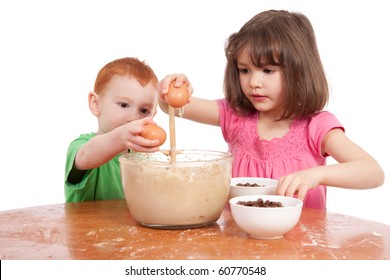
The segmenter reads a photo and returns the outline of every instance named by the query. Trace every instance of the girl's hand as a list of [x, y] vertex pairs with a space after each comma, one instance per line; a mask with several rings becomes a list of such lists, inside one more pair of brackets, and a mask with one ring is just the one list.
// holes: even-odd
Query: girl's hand
[[151, 118], [147, 117], [147, 118], [140, 119], [132, 121], [118, 128], [120, 131], [119, 133], [122, 144], [125, 146], [125, 149], [129, 149], [140, 152], [157, 152], [159, 149], [159, 140], [155, 139], [156, 140], [149, 140], [139, 135], [144, 129], [145, 124], [156, 124]]
[[277, 187], [276, 192], [277, 195], [280, 195], [292, 197], [296, 196], [299, 199], [303, 201], [308, 191], [313, 188], [320, 184], [319, 180], [314, 172], [309, 169], [293, 173], [283, 177], [279, 178]]
[[180, 87], [183, 83], [187, 85], [189, 92], [190, 96], [192, 95], [193, 91], [193, 89], [190, 82], [187, 77], [183, 74], [170, 74], [172, 75], [167, 75], [163, 80], [159, 81], [157, 88], [159, 93], [160, 100], [165, 100], [165, 99], [164, 95], [168, 93], [170, 84], [173, 82], [175, 87]]

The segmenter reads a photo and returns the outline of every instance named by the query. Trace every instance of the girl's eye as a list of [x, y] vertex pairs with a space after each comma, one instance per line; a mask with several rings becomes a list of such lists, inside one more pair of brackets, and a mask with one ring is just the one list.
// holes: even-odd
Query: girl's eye
[[127, 103], [121, 102], [117, 104], [122, 108], [129, 108], [129, 104]]
[[239, 73], [245, 74], [249, 73], [249, 70], [245, 68], [239, 68]]
[[274, 72], [274, 70], [272, 69], [267, 68], [263, 69], [263, 72], [267, 74], [270, 74]]

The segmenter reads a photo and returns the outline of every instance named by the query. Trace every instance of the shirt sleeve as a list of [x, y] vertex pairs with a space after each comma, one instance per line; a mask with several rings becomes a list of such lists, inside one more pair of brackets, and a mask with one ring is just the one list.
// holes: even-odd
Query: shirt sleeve
[[220, 121], [220, 125], [222, 132], [224, 138], [226, 142], [230, 144], [231, 143], [237, 138], [237, 135], [239, 131], [240, 123], [240, 118], [234, 111], [229, 104], [226, 99], [219, 99], [217, 101], [219, 109]]
[[[337, 128], [341, 128], [345, 133], [345, 128], [334, 115], [327, 111], [324, 111], [317, 114], [312, 117], [309, 123], [309, 127], [308, 131], [309, 135], [309, 145], [311, 148], [318, 156], [323, 157], [321, 150], [322, 142], [326, 134], [331, 130]], [[327, 156], [329, 155], [324, 155]]]
[[73, 184], [68, 181], [68, 177], [73, 167], [75, 158], [78, 151], [82, 145], [83, 145], [93, 137], [92, 133], [79, 136], [79, 138], [71, 142], [68, 149], [67, 154], [65, 169], [64, 188], [65, 194], [65, 198], [66, 202], [88, 200], [92, 200], [94, 195], [94, 191], [89, 189], [85, 188], [86, 184], [95, 176], [91, 176], [95, 169], [87, 170], [84, 176], [83, 180], [76, 184]]

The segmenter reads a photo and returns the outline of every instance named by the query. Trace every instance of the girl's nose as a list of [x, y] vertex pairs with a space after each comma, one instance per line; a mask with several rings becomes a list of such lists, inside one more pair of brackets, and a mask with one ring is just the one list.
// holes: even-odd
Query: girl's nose
[[262, 78], [260, 74], [255, 73], [251, 76], [250, 83], [250, 87], [253, 88], [259, 88], [263, 87]]

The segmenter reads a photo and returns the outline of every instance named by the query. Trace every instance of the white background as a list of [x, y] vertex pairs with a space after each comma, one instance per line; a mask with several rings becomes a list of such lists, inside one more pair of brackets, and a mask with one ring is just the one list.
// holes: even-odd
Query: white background
[[[347, 135], [374, 156], [380, 162], [388, 177], [390, 168], [388, 146], [384, 137], [389, 113], [387, 98], [389, 94], [389, 69], [390, 65], [388, 31], [390, 20], [384, 1], [379, 0], [363, 1], [281, 1], [251, 0], [229, 1], [161, 1], [157, 0], [129, 1], [72, 1], [17, 0], [0, 2], [0, 120], [1, 124], [0, 149], [1, 161], [0, 210], [64, 202], [63, 185], [65, 158], [69, 143], [80, 134], [95, 131], [97, 127], [95, 119], [89, 111], [87, 104], [87, 94], [93, 87], [96, 74], [101, 67], [113, 59], [134, 55], [152, 66], [159, 78], [173, 72], [183, 72], [189, 77], [195, 89], [194, 95], [205, 98], [214, 99], [223, 97], [222, 84], [225, 62], [224, 47], [225, 39], [258, 12], [269, 9], [284, 9], [303, 12], [309, 17], [315, 30], [322, 59], [332, 89], [330, 102], [327, 109], [334, 113], [345, 126]], [[390, 190], [386, 182], [381, 188], [359, 191], [328, 188], [328, 210], [390, 224]], [[227, 147], [218, 127], [210, 127], [179, 119], [176, 123], [177, 148], [213, 149], [225, 151]], [[156, 116], [157, 123], [168, 130], [168, 116], [160, 111]]]

